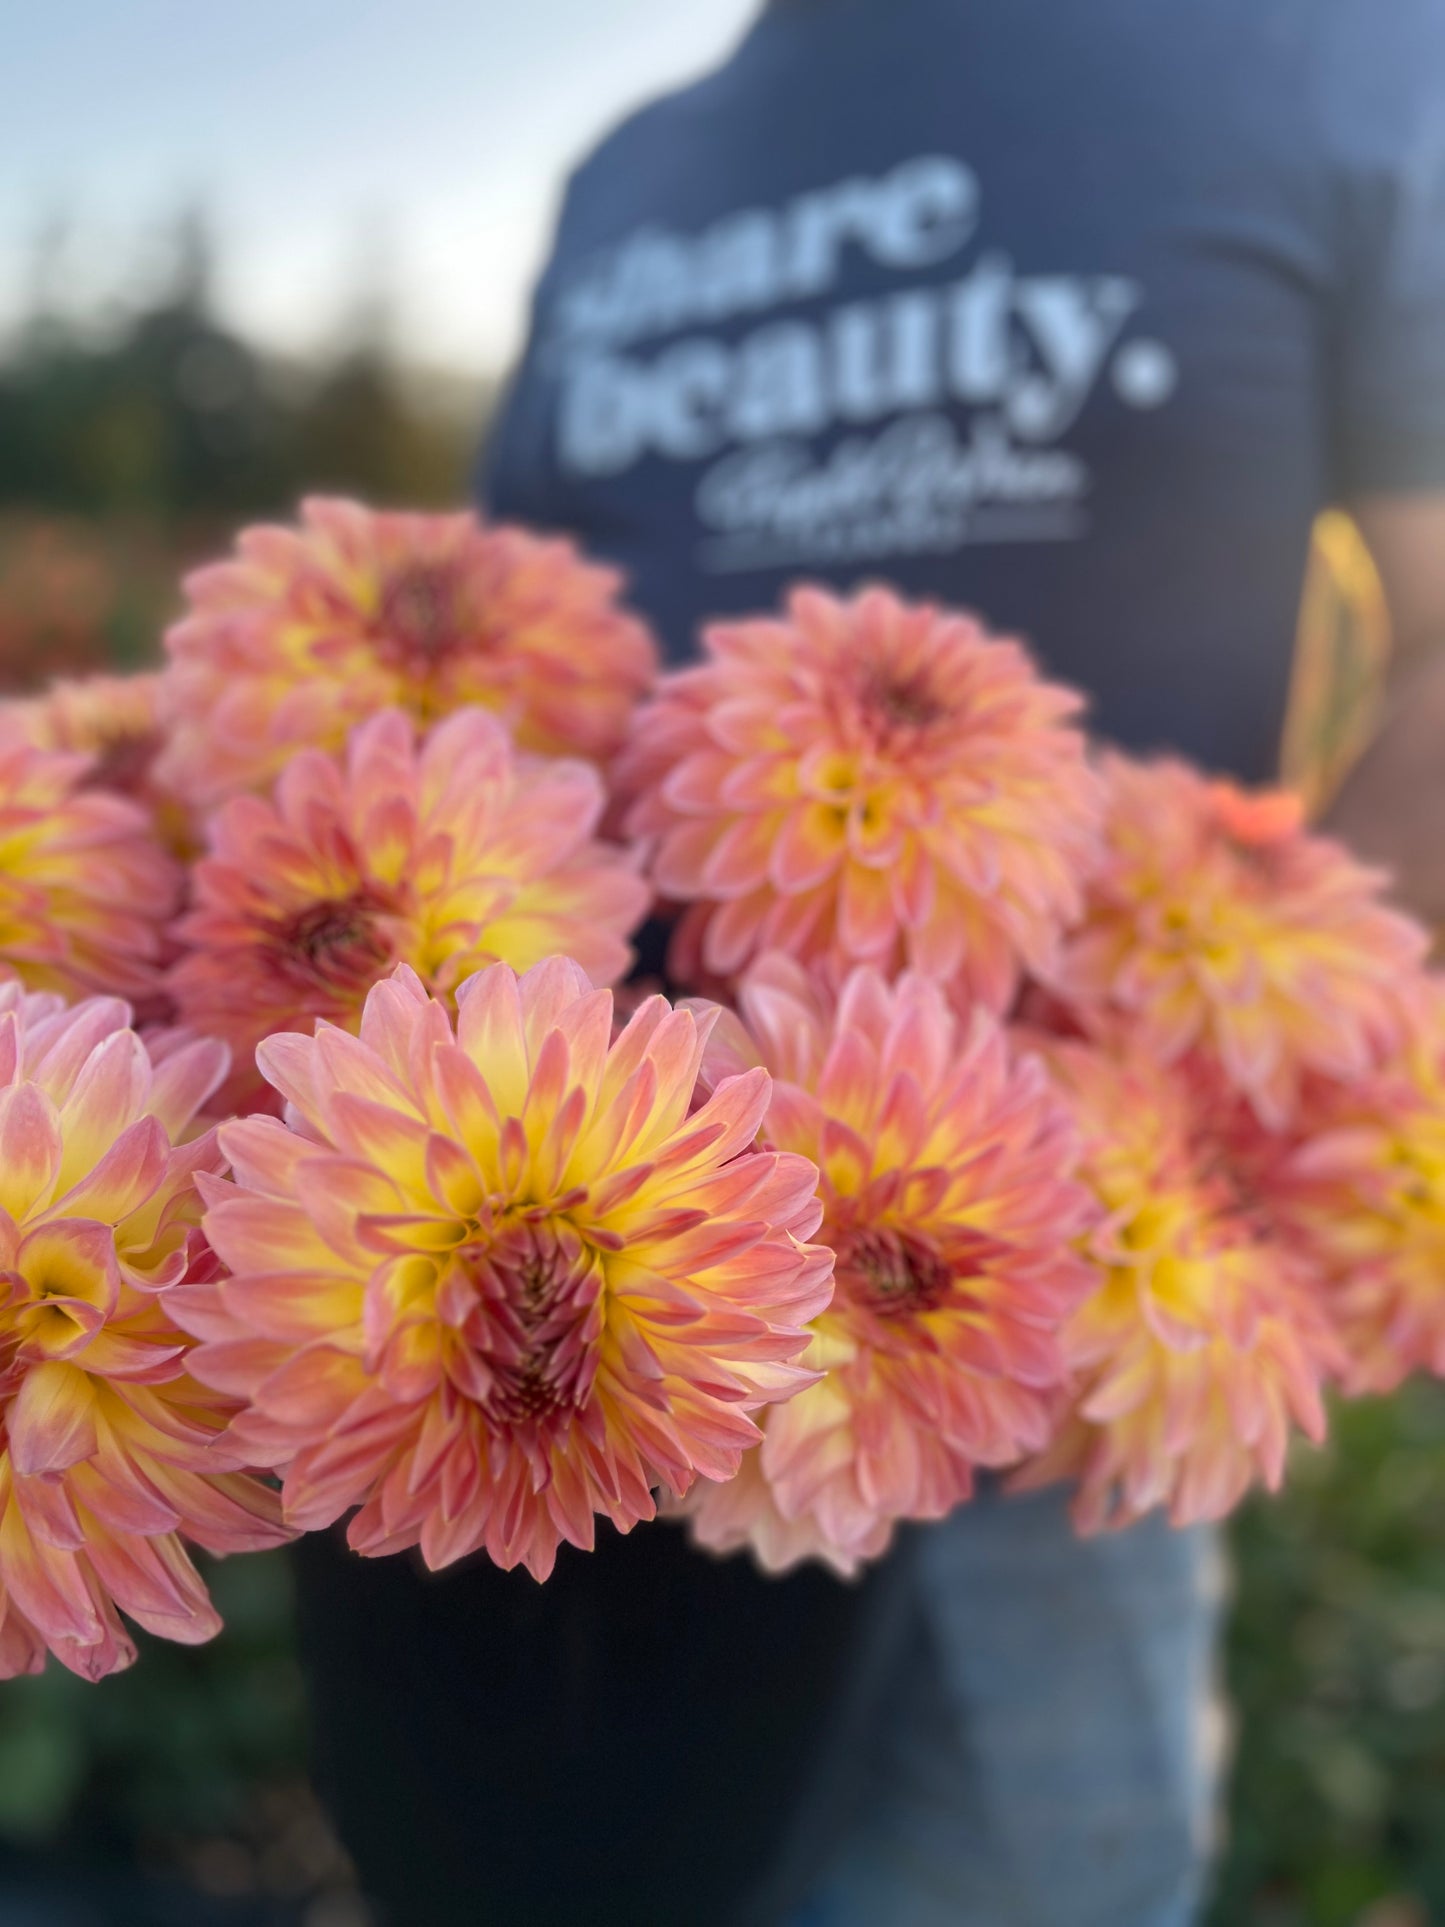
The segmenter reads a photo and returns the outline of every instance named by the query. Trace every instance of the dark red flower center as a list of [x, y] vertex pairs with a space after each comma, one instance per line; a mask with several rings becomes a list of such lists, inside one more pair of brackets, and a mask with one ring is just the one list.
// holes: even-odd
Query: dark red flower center
[[840, 1244], [837, 1259], [837, 1277], [855, 1300], [882, 1317], [904, 1317], [933, 1310], [947, 1298], [953, 1283], [953, 1268], [924, 1240], [907, 1233], [886, 1229], [858, 1231]]
[[521, 1223], [459, 1254], [458, 1269], [471, 1301], [463, 1303], [459, 1334], [471, 1354], [468, 1388], [496, 1422], [513, 1425], [539, 1422], [581, 1407], [590, 1395], [597, 1365], [597, 1342], [602, 1326], [602, 1275], [597, 1255], [570, 1226], [553, 1222]]
[[866, 671], [857, 694], [865, 726], [879, 748], [902, 749], [952, 716], [952, 706], [942, 697], [926, 667], [909, 673], [884, 664]]
[[119, 735], [102, 747], [85, 779], [84, 787], [104, 789], [130, 795], [137, 793], [146, 781], [164, 740], [162, 732], [156, 729], [128, 735]]
[[278, 922], [272, 930], [272, 948], [282, 973], [309, 990], [319, 984], [347, 989], [369, 987], [393, 959], [391, 945], [378, 920], [394, 907], [376, 890], [358, 890], [343, 898], [320, 900]]
[[384, 585], [376, 621], [378, 657], [387, 665], [411, 676], [423, 676], [460, 646], [475, 647], [480, 640], [475, 625], [466, 620], [458, 571], [450, 563], [416, 563], [400, 571]]

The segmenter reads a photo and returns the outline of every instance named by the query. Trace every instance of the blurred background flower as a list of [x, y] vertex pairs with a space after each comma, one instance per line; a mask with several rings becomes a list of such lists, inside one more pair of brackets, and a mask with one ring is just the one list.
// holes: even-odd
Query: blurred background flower
[[185, 952], [167, 978], [182, 1022], [233, 1046], [231, 1103], [245, 1104], [256, 1096], [255, 1048], [266, 1035], [283, 1030], [310, 1031], [318, 1018], [355, 1030], [369, 988], [398, 960], [412, 966], [432, 992], [449, 998], [465, 977], [498, 958], [522, 970], [553, 954], [571, 956], [602, 986], [624, 975], [633, 954], [627, 941], [648, 907], [649, 891], [625, 852], [592, 836], [606, 800], [602, 781], [590, 763], [517, 756], [504, 729], [489, 712], [473, 707], [421, 732], [402, 711], [383, 711], [351, 733], [344, 761], [314, 750], [295, 757], [276, 786], [275, 798], [236, 797], [212, 819], [208, 852], [193, 874], [194, 906], [175, 928]]
[[790, 958], [763, 958], [741, 985], [739, 1049], [754, 1052], [776, 1079], [761, 1142], [818, 1164], [823, 1220], [817, 1236], [836, 1256], [833, 1302], [815, 1321], [806, 1362], [825, 1376], [767, 1416], [759, 1470], [746, 1492], [694, 1490], [689, 1509], [698, 1542], [728, 1551], [741, 1541], [750, 1491], [758, 1504], [751, 1544], [763, 1564], [778, 1570], [812, 1553], [844, 1571], [880, 1550], [894, 1521], [943, 1517], [973, 1494], [975, 1468], [1010, 1464], [1045, 1442], [1067, 1367], [1059, 1330], [1090, 1289], [1091, 1272], [1070, 1247], [1089, 1224], [1091, 1203], [1082, 1186], [1060, 1179], [1074, 1143], [1070, 1119], [1036, 1059], [1014, 1056], [1003, 1026], [982, 1009], [961, 1023], [938, 984], [910, 972], [892, 987], [870, 967], [853, 971], [833, 1004]]
[[860, 962], [888, 974], [912, 967], [1000, 1010], [1007, 1008], [1025, 964], [1041, 974], [1053, 961], [1061, 928], [1082, 909], [1081, 883], [1099, 857], [1100, 788], [1086, 762], [1079, 695], [1043, 678], [1019, 642], [989, 635], [976, 621], [874, 587], [844, 599], [804, 586], [789, 594], [784, 611], [707, 629], [703, 661], [664, 679], [656, 701], [643, 710], [614, 774], [660, 897], [687, 904], [671, 948], [671, 974], [691, 987], [735, 979], [755, 958], [774, 950], [837, 974]]
[[190, 573], [184, 582], [188, 611], [165, 637], [170, 666], [161, 689], [169, 739], [159, 773], [178, 793], [202, 805], [269, 785], [299, 748], [339, 749], [352, 726], [392, 704], [429, 723], [468, 703], [480, 703], [503, 717], [523, 751], [584, 756], [604, 765], [623, 744], [633, 706], [651, 686], [656, 660], [647, 628], [618, 605], [619, 575], [586, 561], [571, 543], [513, 528], [484, 526], [472, 513], [378, 512], [349, 500], [313, 497], [303, 501], [299, 526], [257, 526], [243, 531], [234, 554]]

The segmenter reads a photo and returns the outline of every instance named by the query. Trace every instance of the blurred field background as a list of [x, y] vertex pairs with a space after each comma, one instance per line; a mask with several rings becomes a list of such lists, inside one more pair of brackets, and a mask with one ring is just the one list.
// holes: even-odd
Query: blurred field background
[[[259, 350], [216, 317], [213, 247], [205, 222], [193, 214], [173, 224], [149, 293], [104, 328], [82, 328], [51, 300], [46, 235], [37, 237], [32, 307], [0, 358], [0, 678], [19, 689], [55, 673], [152, 661], [184, 566], [221, 548], [239, 522], [288, 511], [304, 490], [348, 490], [377, 503], [444, 504], [460, 501], [491, 396], [487, 382], [411, 367], [392, 346], [384, 297], [363, 286], [329, 350], [298, 360]], [[1325, 1452], [1301, 1452], [1286, 1496], [1250, 1505], [1232, 1527], [1236, 1593], [1228, 1656], [1235, 1761], [1211, 1927], [1429, 1927], [1445, 1914], [1445, 1598], [1445, 1387], [1419, 1386], [1400, 1399], [1342, 1411]], [[147, 1642], [139, 1669], [91, 1689], [61, 1672], [0, 1687], [0, 1920], [27, 1927], [226, 1922], [365, 1927], [369, 1917], [305, 1783], [304, 1709], [291, 1632], [287, 1562], [278, 1557], [232, 1561], [214, 1571], [227, 1637], [198, 1652]], [[1385, 644], [1377, 589], [1345, 523], [1325, 523], [1302, 600], [1302, 642], [1285, 766], [1317, 803], [1325, 799], [1363, 740]]]

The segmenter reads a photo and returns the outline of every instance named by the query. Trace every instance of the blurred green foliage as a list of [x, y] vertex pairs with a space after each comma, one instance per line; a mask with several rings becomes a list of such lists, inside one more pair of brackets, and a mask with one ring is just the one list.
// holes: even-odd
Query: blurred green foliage
[[140, 1635], [141, 1663], [92, 1687], [53, 1664], [42, 1676], [9, 1682], [0, 1696], [0, 1835], [24, 1845], [61, 1844], [80, 1859], [133, 1858], [139, 1843], [229, 1832], [245, 1822], [257, 1784], [297, 1777], [304, 1771], [303, 1699], [292, 1633], [289, 1569], [284, 1555], [258, 1555], [203, 1563], [226, 1627], [222, 1640], [187, 1649]]
[[237, 520], [287, 509], [302, 492], [346, 488], [377, 504], [446, 505], [461, 499], [488, 396], [486, 384], [421, 376], [397, 363], [389, 350], [383, 306], [371, 303], [329, 356], [304, 365], [264, 354], [218, 319], [211, 303], [212, 247], [205, 223], [191, 216], [176, 227], [167, 275], [150, 300], [103, 333], [80, 330], [40, 302], [0, 365], [0, 506], [226, 528]]
[[1422, 1927], [1445, 1920], [1445, 1511], [1445, 1386], [1419, 1382], [1392, 1398], [1337, 1409], [1331, 1442], [1323, 1451], [1298, 1451], [1284, 1496], [1252, 1501], [1235, 1521], [1232, 1534], [1237, 1587], [1226, 1659], [1236, 1732], [1227, 1839], [1210, 1927]]
[[98, 668], [135, 668], [154, 659], [162, 627], [179, 611], [178, 576], [187, 558], [209, 547], [206, 528], [128, 516], [98, 520], [78, 515], [0, 507], [0, 675], [6, 688], [29, 688], [57, 676], [79, 675]]

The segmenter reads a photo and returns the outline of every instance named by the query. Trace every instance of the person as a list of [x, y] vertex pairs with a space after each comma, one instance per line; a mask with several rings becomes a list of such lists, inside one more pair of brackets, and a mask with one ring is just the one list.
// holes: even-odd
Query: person
[[[765, 609], [800, 575], [843, 586], [878, 577], [1028, 638], [1048, 671], [1087, 690], [1097, 730], [1138, 751], [1169, 747], [1251, 782], [1274, 771], [1308, 531], [1323, 504], [1350, 507], [1376, 555], [1398, 632], [1391, 699], [1380, 734], [1338, 805], [1339, 826], [1396, 867], [1417, 907], [1445, 918], [1438, 824], [1445, 794], [1445, 0], [1200, 0], [1184, 8], [1127, 0], [773, 0], [718, 72], [627, 119], [571, 176], [524, 353], [483, 465], [482, 496], [493, 514], [568, 531], [623, 570], [673, 663], [691, 657], [703, 619]], [[314, 1699], [331, 1794], [366, 1879], [402, 1921], [612, 1922], [680, 1927], [1184, 1927], [1202, 1902], [1215, 1775], [1208, 1692], [1220, 1591], [1213, 1539], [1152, 1520], [1114, 1538], [1075, 1539], [1062, 1493], [1007, 1501], [988, 1491], [940, 1525], [905, 1532], [895, 1553], [853, 1588], [811, 1569], [781, 1581], [691, 1552], [675, 1527], [651, 1527], [562, 1561], [547, 1588], [483, 1566], [427, 1583], [401, 1560], [358, 1569], [314, 1541], [301, 1550]]]

